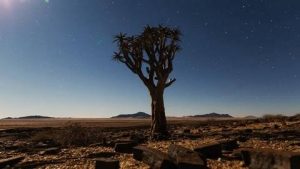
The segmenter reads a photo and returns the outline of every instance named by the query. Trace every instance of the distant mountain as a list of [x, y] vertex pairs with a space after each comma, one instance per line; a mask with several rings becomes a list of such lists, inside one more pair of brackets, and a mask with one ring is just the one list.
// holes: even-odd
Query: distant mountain
[[136, 112], [138, 113], [130, 114], [121, 114], [116, 116], [110, 117], [113, 118], [148, 118], [152, 117], [148, 114], [143, 112]]
[[194, 117], [209, 118], [233, 118], [231, 115], [227, 114], [221, 114], [213, 112], [213, 113], [198, 115], [191, 116], [189, 117]]
[[258, 117], [250, 115], [243, 118], [250, 119], [257, 119]]
[[2, 118], [5, 119], [14, 119], [11, 117], [5, 117], [7, 118]]
[[14, 118], [10, 117], [4, 118], [2, 119], [44, 119], [53, 118], [51, 117], [37, 115], [33, 115], [31, 116], [26, 116]]
[[25, 116], [17, 118], [19, 119], [42, 119], [47, 118], [51, 118], [53, 117], [43, 116], [37, 115], [34, 115], [30, 116]]

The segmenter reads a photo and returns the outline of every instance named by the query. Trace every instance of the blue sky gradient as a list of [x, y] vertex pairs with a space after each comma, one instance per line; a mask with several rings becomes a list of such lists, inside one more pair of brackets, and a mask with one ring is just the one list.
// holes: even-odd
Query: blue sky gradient
[[108, 117], [122, 113], [134, 113], [138, 111], [150, 112], [150, 99], [147, 91], [140, 80], [123, 65], [114, 62], [111, 58], [116, 46], [113, 42], [113, 35], [123, 32], [130, 34], [138, 34], [148, 24], [153, 26], [161, 24], [180, 28], [183, 32], [182, 43], [182, 50], [175, 59], [173, 75], [177, 80], [172, 87], [168, 88], [165, 94], [166, 110], [168, 116], [177, 116], [208, 113], [212, 112], [229, 113], [234, 116], [257, 115], [268, 113], [281, 113], [292, 114], [300, 112], [300, 47], [300, 2], [296, 0], [283, 1], [263, 0], [226, 0], [222, 1], [214, 0], [164, 0], [132, 0], [128, 1], [118, 0], [84, 0], [0, 0], [0, 118], [10, 116], [15, 117], [35, 114], [59, 117]]

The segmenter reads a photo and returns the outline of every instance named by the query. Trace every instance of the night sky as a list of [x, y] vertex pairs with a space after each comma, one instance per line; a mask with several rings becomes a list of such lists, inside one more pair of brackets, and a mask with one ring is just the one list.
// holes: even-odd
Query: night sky
[[261, 115], [268, 113], [277, 113], [294, 114], [300, 111], [300, 0], [294, 0], [113, 0], [0, 0], [0, 118], [10, 116], [14, 117], [35, 114], [59, 117], [107, 117], [122, 113], [134, 113], [138, 111], [150, 112], [150, 99], [146, 88], [137, 76], [132, 74], [124, 65], [113, 61], [112, 56], [117, 47], [113, 42], [113, 36], [121, 32], [132, 34], [139, 34], [145, 25], [157, 26], [159, 24], [179, 28], [183, 31], [182, 44], [182, 50], [175, 59], [173, 76], [178, 80], [165, 92], [165, 103], [167, 116], [177, 116], [208, 113], [212, 112], [229, 113], [234, 116]]

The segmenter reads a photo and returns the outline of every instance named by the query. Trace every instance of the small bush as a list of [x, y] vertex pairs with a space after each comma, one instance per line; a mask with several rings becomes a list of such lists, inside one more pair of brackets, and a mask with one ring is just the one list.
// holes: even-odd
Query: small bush
[[66, 147], [82, 146], [86, 146], [94, 143], [98, 143], [103, 141], [103, 136], [102, 131], [96, 128], [91, 128], [83, 127], [78, 123], [68, 123], [66, 126], [60, 129], [55, 129], [47, 131], [43, 131], [38, 133], [32, 137], [32, 140], [35, 141], [39, 142], [40, 141], [44, 142], [46, 140], [51, 140], [60, 145]]
[[287, 116], [285, 116], [281, 114], [271, 115], [273, 114], [267, 114], [263, 116], [263, 119], [267, 122], [283, 122], [287, 120]]
[[292, 121], [299, 121], [300, 119], [300, 113], [296, 114], [290, 117], [289, 120]]
[[44, 143], [49, 141], [53, 141], [56, 139], [54, 139], [56, 131], [53, 129], [49, 129], [45, 130], [39, 131], [37, 133], [33, 134], [32, 138], [31, 136], [31, 141], [36, 142], [44, 142]]
[[101, 131], [100, 131], [95, 128], [91, 128], [83, 127], [79, 124], [77, 123], [72, 123], [63, 128], [59, 134], [57, 136], [57, 140], [61, 145], [68, 146], [85, 146], [94, 143], [98, 143], [98, 142], [103, 140], [103, 136]]

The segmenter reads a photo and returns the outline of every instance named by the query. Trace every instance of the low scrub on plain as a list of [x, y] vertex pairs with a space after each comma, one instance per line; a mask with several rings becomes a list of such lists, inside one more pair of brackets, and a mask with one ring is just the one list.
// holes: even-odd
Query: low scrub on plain
[[273, 114], [267, 114], [263, 116], [263, 120], [265, 120], [267, 122], [283, 122], [287, 120], [288, 118], [288, 117], [281, 114], [271, 115]]
[[54, 142], [54, 143], [65, 147], [84, 146], [90, 145], [90, 144], [102, 142], [103, 138], [103, 135], [101, 130], [96, 128], [82, 127], [80, 124], [76, 123], [68, 123], [63, 127], [59, 129], [50, 129], [46, 131], [41, 131], [35, 134], [32, 138], [33, 141], [38, 142]]

